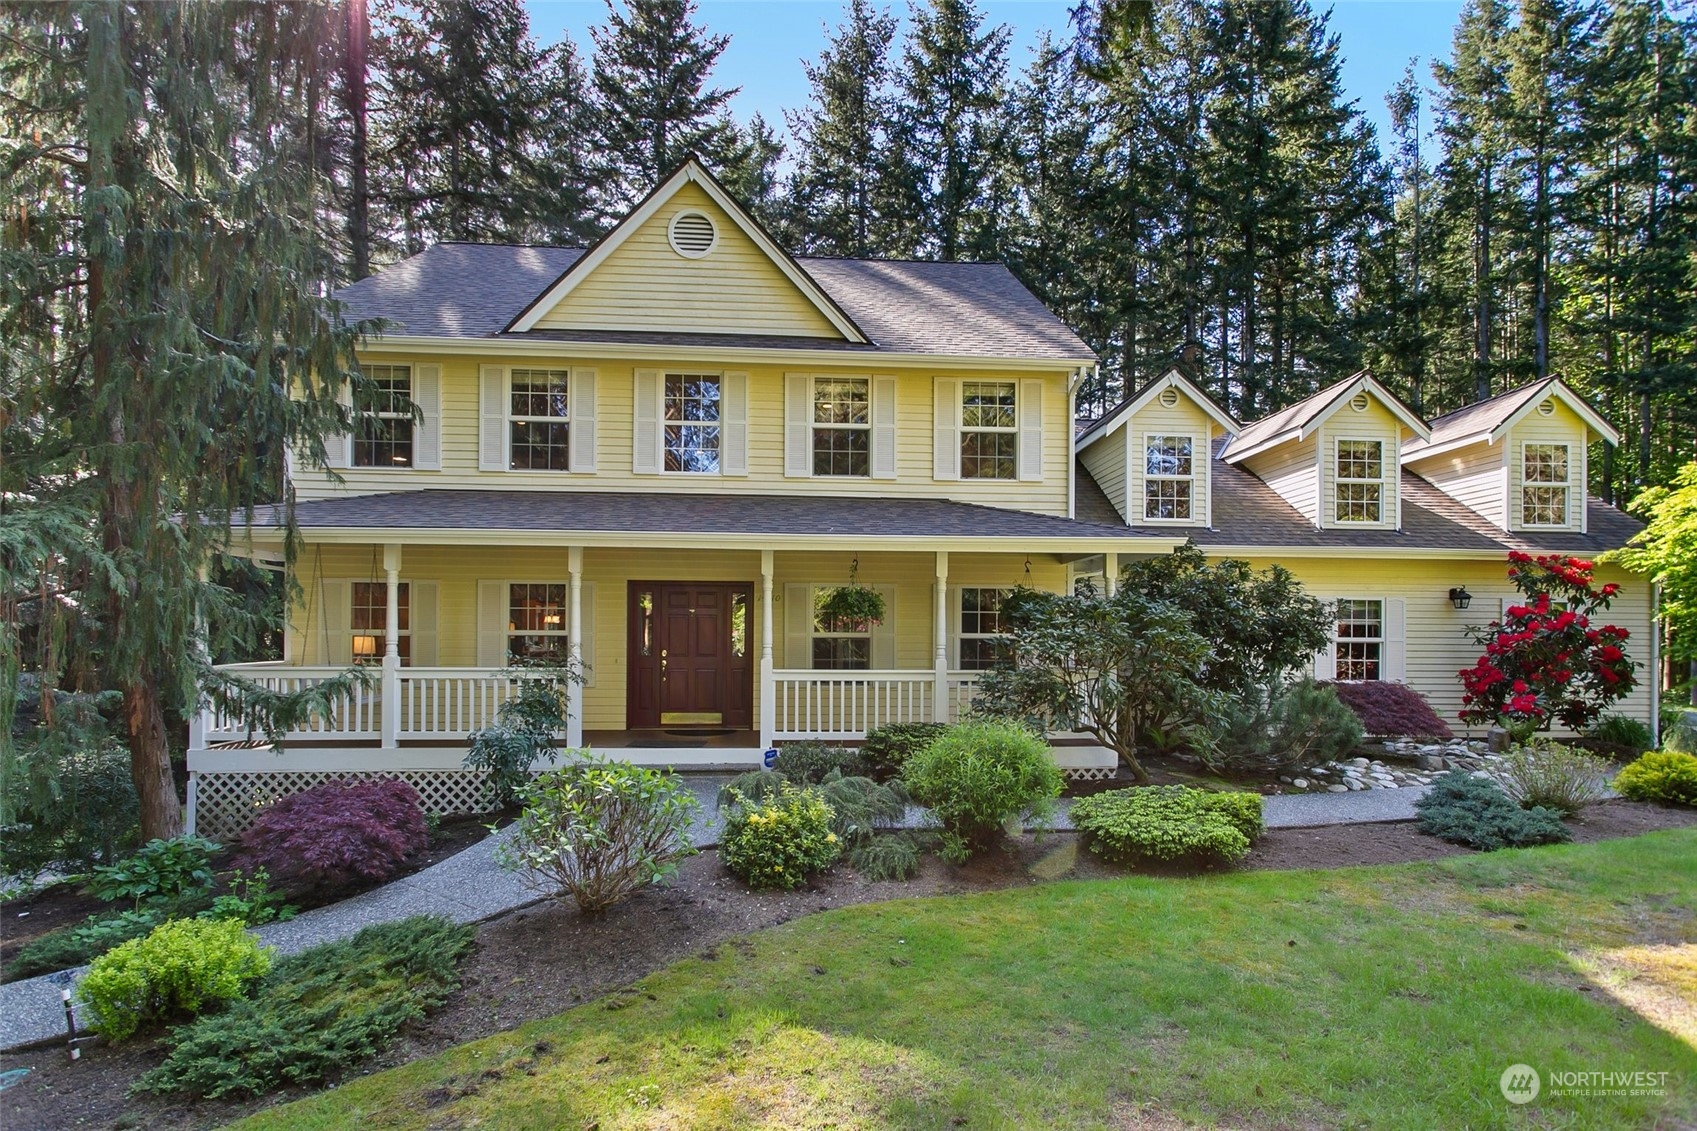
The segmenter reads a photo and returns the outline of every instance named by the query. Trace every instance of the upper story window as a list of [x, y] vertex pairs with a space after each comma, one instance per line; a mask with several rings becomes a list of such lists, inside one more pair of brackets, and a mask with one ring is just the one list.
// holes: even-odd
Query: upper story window
[[848, 619], [825, 612], [821, 607], [832, 591], [831, 587], [818, 587], [812, 590], [813, 611], [810, 626], [811, 667], [815, 670], [867, 670], [871, 668], [873, 624], [869, 621]]
[[1380, 679], [1384, 644], [1384, 604], [1381, 600], [1345, 599], [1337, 601], [1335, 634], [1336, 646], [1336, 679], [1341, 680], [1375, 681]]
[[722, 378], [716, 374], [667, 373], [664, 378], [664, 467], [667, 472], [720, 473]]
[[[354, 581], [351, 585], [351, 655], [355, 663], [381, 663], [385, 648], [387, 621], [387, 582]], [[410, 584], [406, 582], [398, 582], [397, 643], [401, 666], [411, 666]]]
[[1003, 649], [1002, 637], [1004, 630], [1003, 605], [1011, 590], [1003, 588], [964, 587], [960, 590], [959, 665], [962, 670], [985, 670], [994, 666]]
[[1149, 435], [1145, 439], [1145, 519], [1176, 521], [1190, 520], [1193, 516], [1194, 470], [1194, 438], [1190, 436], [1164, 435]]
[[1568, 524], [1571, 466], [1569, 445], [1560, 443], [1527, 443], [1523, 448], [1522, 524], [1528, 526], [1564, 526]]
[[964, 479], [980, 478], [1013, 480], [1017, 478], [1018, 423], [1017, 418], [1017, 383], [1010, 381], [967, 381], [962, 383], [961, 450], [960, 476]]
[[1383, 521], [1383, 442], [1378, 440], [1344, 440], [1337, 441], [1335, 514], [1338, 522], [1355, 522], [1376, 523]]
[[515, 470], [570, 470], [569, 429], [569, 371], [564, 369], [515, 369], [510, 373], [509, 436], [509, 468]]
[[871, 402], [870, 379], [862, 377], [819, 377], [813, 381], [812, 452], [812, 473], [817, 476], [867, 477], [870, 473], [871, 441]]
[[371, 385], [370, 391], [364, 396], [352, 441], [352, 464], [356, 467], [412, 467], [414, 460], [414, 420], [412, 412], [412, 373], [409, 365], [365, 365], [363, 370]]
[[509, 585], [507, 658], [547, 662], [563, 662], [568, 656], [568, 586], [560, 583], [517, 583]]

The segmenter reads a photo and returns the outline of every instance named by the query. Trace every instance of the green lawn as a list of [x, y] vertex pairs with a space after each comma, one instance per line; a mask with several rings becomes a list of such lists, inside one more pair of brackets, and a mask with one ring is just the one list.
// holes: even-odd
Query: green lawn
[[[1012, 1128], [1351, 1127], [1390, 1129], [1677, 1127], [1697, 1118], [1697, 1049], [1692, 1043], [1691, 957], [1697, 950], [1697, 829], [1583, 846], [1543, 848], [1378, 869], [1062, 883], [991, 894], [867, 905], [809, 917], [646, 978], [633, 991], [259, 1115], [244, 1128], [556, 1128], [721, 1127]], [[1501, 1071], [1519, 1061], [1543, 1070], [1669, 1072], [1666, 1097], [1549, 1097], [1512, 1108], [1497, 1089]]]

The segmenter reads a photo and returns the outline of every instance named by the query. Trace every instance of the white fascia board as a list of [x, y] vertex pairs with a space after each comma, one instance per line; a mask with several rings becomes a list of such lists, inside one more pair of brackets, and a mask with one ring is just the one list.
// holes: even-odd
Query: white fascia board
[[1225, 462], [1233, 465], [1279, 446], [1291, 440], [1300, 440], [1303, 434], [1300, 429], [1291, 429], [1268, 438], [1251, 447], [1234, 451], [1229, 443], [1220, 458]]
[[1401, 461], [1404, 466], [1454, 452], [1482, 443], [1488, 446], [1495, 444], [1498, 438], [1490, 432], [1480, 432], [1455, 439], [1436, 445], [1430, 445], [1420, 441], [1414, 441], [1418, 446], [1409, 447], [1405, 446], [1401, 454]]
[[1374, 378], [1368, 374], [1362, 374], [1352, 382], [1319, 413], [1310, 419], [1298, 430], [1297, 439], [1302, 440], [1315, 432], [1360, 392], [1368, 393], [1420, 439], [1429, 439], [1431, 435], [1430, 425], [1407, 409]]
[[1215, 404], [1211, 398], [1176, 370], [1170, 370], [1150, 385], [1133, 401], [1123, 406], [1105, 421], [1092, 425], [1089, 434], [1075, 442], [1075, 454], [1080, 453], [1101, 438], [1114, 432], [1126, 420], [1145, 407], [1161, 392], [1168, 388], [1176, 388], [1200, 408], [1228, 434], [1234, 434], [1244, 427]]
[[1546, 399], [1551, 398], [1559, 400], [1578, 415], [1585, 424], [1601, 438], [1612, 446], [1618, 446], [1621, 441], [1621, 434], [1613, 426], [1559, 379], [1551, 377], [1549, 388], [1542, 393], [1529, 396], [1524, 404], [1500, 424], [1490, 435], [1493, 440], [1504, 438], [1514, 426], [1535, 410], [1537, 404]]

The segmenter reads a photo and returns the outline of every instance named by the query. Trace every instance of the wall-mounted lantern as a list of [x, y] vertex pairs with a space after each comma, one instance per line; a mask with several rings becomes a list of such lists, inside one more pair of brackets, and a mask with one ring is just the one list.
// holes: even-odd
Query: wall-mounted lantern
[[1448, 595], [1450, 601], [1456, 610], [1466, 610], [1470, 605], [1473, 596], [1463, 587], [1450, 588]]

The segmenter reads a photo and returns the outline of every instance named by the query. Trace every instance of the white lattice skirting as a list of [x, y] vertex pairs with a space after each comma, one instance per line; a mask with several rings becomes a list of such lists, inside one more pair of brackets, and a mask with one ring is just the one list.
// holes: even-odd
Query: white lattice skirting
[[189, 778], [191, 831], [214, 840], [229, 841], [247, 829], [261, 809], [283, 797], [332, 780], [398, 778], [409, 783], [419, 792], [424, 812], [446, 816], [481, 813], [489, 809], [481, 773], [463, 770], [317, 771], [268, 770], [245, 772], [194, 771]]

